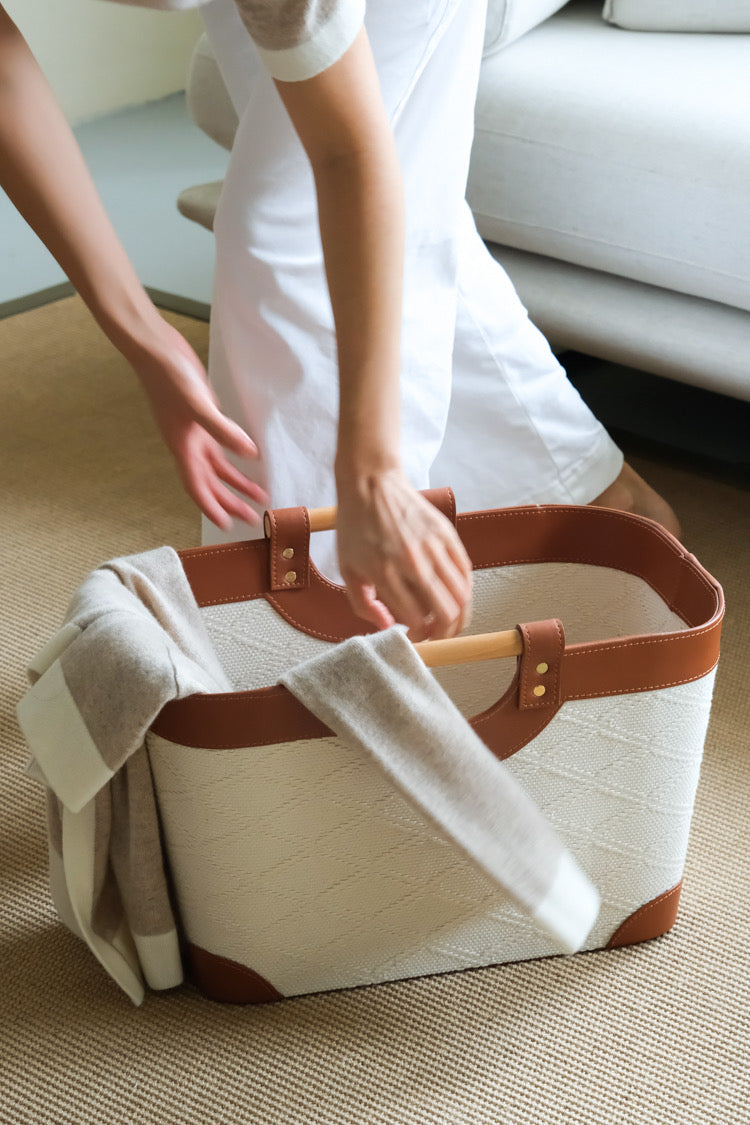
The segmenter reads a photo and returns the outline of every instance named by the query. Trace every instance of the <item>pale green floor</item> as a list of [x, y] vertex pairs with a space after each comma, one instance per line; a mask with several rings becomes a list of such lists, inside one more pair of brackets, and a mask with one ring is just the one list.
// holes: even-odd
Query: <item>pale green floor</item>
[[[75, 132], [111, 218], [143, 282], [150, 287], [202, 305], [205, 312], [211, 296], [213, 261], [213, 239], [209, 233], [178, 214], [175, 201], [182, 188], [223, 177], [229, 155], [200, 131], [188, 118], [183, 95], [179, 94], [141, 107], [122, 111], [79, 126]], [[55, 261], [14, 209], [5, 195], [0, 191], [0, 307], [66, 281]]]

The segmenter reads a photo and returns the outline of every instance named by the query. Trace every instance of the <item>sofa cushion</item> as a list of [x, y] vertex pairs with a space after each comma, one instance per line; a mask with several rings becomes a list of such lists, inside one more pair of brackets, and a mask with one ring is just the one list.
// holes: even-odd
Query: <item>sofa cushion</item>
[[194, 122], [211, 138], [230, 151], [238, 125], [238, 117], [205, 33], [198, 40], [191, 59], [188, 76], [186, 93], [188, 110]]
[[482, 65], [476, 113], [477, 128], [467, 193], [481, 233], [491, 241], [750, 310], [750, 229], [747, 218], [747, 186], [750, 181], [750, 134], [746, 109], [750, 102], [750, 68], [747, 64], [747, 41], [741, 36], [642, 34], [615, 29], [602, 20], [600, 0], [579, 0]]
[[489, 0], [488, 5], [484, 49], [485, 55], [493, 53], [508, 45], [564, 6], [567, 0]]
[[604, 17], [610, 22], [623, 28], [635, 30], [660, 31], [716, 32], [750, 32], [750, 3], [746, 0], [605, 0]]

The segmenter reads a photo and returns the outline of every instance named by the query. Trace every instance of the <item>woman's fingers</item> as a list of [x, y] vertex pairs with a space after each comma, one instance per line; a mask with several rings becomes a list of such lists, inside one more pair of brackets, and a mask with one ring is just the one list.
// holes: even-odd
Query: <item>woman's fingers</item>
[[466, 595], [463, 585], [452, 566], [443, 564], [437, 552], [432, 564], [426, 558], [422, 559], [410, 584], [416, 601], [422, 609], [422, 620], [420, 628], [424, 635], [439, 638], [455, 636], [462, 629], [464, 621], [464, 606]]
[[[472, 581], [471, 565], [454, 527], [413, 488], [400, 471], [390, 472], [369, 479], [366, 487], [355, 487], [345, 478], [339, 481], [338, 543], [341, 571], [348, 586], [374, 587], [378, 598], [397, 621], [408, 626], [414, 639], [449, 637], [461, 632], [470, 613]], [[374, 621], [371, 601], [365, 603], [358, 592], [351, 601], [358, 613]]]
[[193, 466], [189, 468], [181, 467], [181, 473], [185, 490], [203, 514], [212, 522], [221, 529], [226, 531], [231, 527], [232, 518], [226, 511], [214, 494], [209, 476]]
[[461, 608], [425, 561], [410, 558], [408, 562], [392, 559], [387, 562], [377, 585], [377, 594], [396, 620], [407, 626], [413, 640], [422, 640], [432, 636], [452, 636], [460, 626]]
[[346, 584], [346, 588], [353, 611], [357, 615], [380, 629], [388, 628], [396, 622], [393, 615], [378, 597], [374, 586], [356, 579], [350, 579]]
[[259, 524], [261, 517], [247, 501], [226, 485], [232, 485], [251, 499], [262, 504], [267, 503], [267, 496], [263, 489], [247, 478], [228, 462], [221, 451], [197, 423], [193, 423], [173, 449], [183, 483], [188, 493], [206, 517], [223, 530], [229, 530], [234, 519], [253, 525]]
[[258, 459], [258, 448], [247, 433], [236, 423], [228, 418], [211, 401], [207, 401], [195, 410], [195, 420], [218, 444], [239, 456], [251, 459]]
[[424, 635], [439, 638], [454, 636], [464, 628], [471, 601], [472, 578], [471, 565], [456, 532], [441, 515], [431, 510], [426, 515], [424, 527], [410, 533], [404, 532], [402, 540], [402, 560], [395, 568], [423, 613], [419, 629]]
[[434, 586], [445, 591], [450, 600], [452, 617], [449, 626], [451, 632], [444, 635], [457, 635], [468, 625], [471, 613], [471, 598], [473, 579], [473, 570], [461, 542], [455, 537], [457, 549], [452, 549], [452, 540], [438, 548], [431, 546], [431, 562]]
[[228, 461], [221, 450], [214, 449], [210, 454], [210, 460], [216, 475], [219, 479], [257, 503], [266, 506], [270, 503], [270, 498], [267, 492], [259, 484], [248, 477]]
[[246, 523], [255, 527], [261, 523], [261, 517], [249, 504], [223, 484], [216, 476], [212, 475], [210, 483], [215, 500], [230, 517]]
[[[376, 585], [354, 576], [344, 568], [342, 573], [355, 613], [381, 628], [387, 627], [396, 621], [407, 626], [411, 632], [419, 634], [419, 640], [425, 636], [425, 608], [401, 576], [398, 566], [388, 559], [380, 571]], [[385, 615], [380, 612], [380, 605], [386, 610]]]

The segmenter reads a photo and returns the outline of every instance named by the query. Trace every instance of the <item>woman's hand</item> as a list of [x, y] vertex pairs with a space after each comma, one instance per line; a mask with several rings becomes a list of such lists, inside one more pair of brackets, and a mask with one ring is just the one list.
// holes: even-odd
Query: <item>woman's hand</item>
[[[202, 512], [219, 527], [226, 530], [235, 518], [256, 525], [261, 518], [243, 497], [265, 506], [269, 499], [262, 488], [239, 471], [227, 458], [225, 449], [245, 458], [257, 458], [258, 449], [242, 428], [221, 413], [199, 358], [181, 334], [154, 311], [155, 323], [147, 345], [143, 340], [115, 341], [134, 369], [145, 392], [158, 427], [175, 460], [185, 489]], [[236, 495], [227, 485], [231, 485], [240, 495]]]
[[472, 568], [465, 550], [452, 524], [410, 484], [401, 470], [393, 470], [361, 480], [339, 482], [337, 524], [339, 563], [353, 609], [360, 616], [383, 629], [396, 622], [407, 625], [413, 640], [445, 638], [458, 634], [468, 622], [471, 608]]

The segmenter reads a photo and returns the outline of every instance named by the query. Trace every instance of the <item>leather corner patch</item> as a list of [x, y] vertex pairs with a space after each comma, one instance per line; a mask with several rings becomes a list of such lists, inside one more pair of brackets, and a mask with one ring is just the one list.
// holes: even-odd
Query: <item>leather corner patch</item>
[[239, 1004], [262, 1004], [271, 1003], [284, 999], [283, 995], [263, 977], [248, 967], [216, 954], [213, 954], [198, 946], [188, 943], [186, 949], [191, 979], [206, 997], [219, 1002]]
[[645, 904], [628, 917], [618, 928], [608, 942], [606, 948], [614, 948], [646, 941], [662, 935], [672, 928], [676, 920], [682, 884], [682, 879], [677, 885]]

